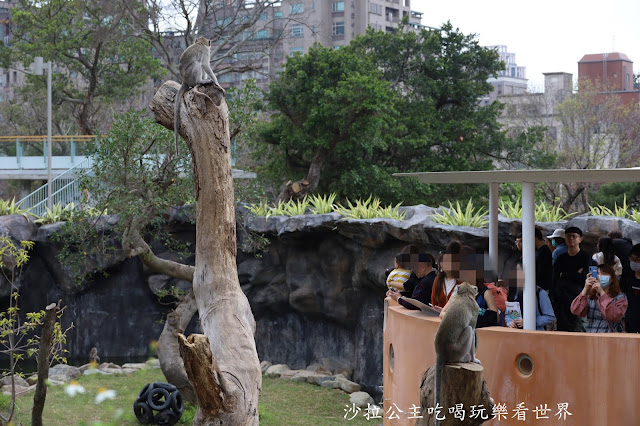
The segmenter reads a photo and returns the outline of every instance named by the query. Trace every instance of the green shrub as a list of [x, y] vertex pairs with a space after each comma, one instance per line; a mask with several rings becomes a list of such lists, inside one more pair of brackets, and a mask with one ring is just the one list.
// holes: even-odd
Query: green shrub
[[314, 214], [325, 214], [333, 212], [335, 208], [334, 203], [336, 197], [336, 193], [332, 193], [328, 196], [313, 195], [308, 198], [311, 205], [312, 206], [311, 211]]
[[[545, 202], [540, 202], [535, 205], [534, 217], [536, 221], [543, 222], [556, 222], [570, 218], [574, 214], [569, 214], [559, 206], [550, 205]], [[515, 202], [500, 200], [499, 205], [499, 213], [508, 218], [515, 218], [522, 219], [522, 205], [519, 196], [515, 201]]]
[[27, 210], [21, 208], [21, 203], [16, 204], [15, 197], [11, 201], [7, 200], [0, 200], [0, 216], [6, 215], [19, 214], [26, 214]]
[[459, 202], [457, 200], [455, 208], [450, 201], [449, 204], [449, 209], [442, 209], [442, 213], [436, 213], [431, 217], [435, 222], [447, 225], [458, 226], [465, 226], [481, 228], [486, 227], [489, 222], [486, 218], [488, 211], [485, 207], [479, 207], [477, 210], [473, 205], [470, 198], [465, 209], [462, 209]]
[[73, 219], [76, 207], [75, 203], [70, 203], [63, 207], [60, 203], [56, 203], [50, 210], [47, 206], [45, 213], [38, 219], [35, 222], [39, 224], [49, 224], [64, 221], [69, 221]]
[[399, 212], [400, 202], [395, 206], [382, 207], [381, 202], [379, 198], [372, 198], [371, 194], [365, 201], [358, 199], [353, 204], [350, 200], [346, 200], [347, 208], [339, 203], [334, 210], [346, 218], [355, 219], [391, 218], [392, 219], [403, 220], [405, 216], [405, 212]]
[[629, 211], [629, 206], [627, 205], [626, 194], [623, 199], [623, 202], [622, 206], [618, 206], [617, 202], [614, 202], [614, 206], [613, 209], [602, 205], [593, 206], [589, 205], [589, 209], [592, 216], [614, 216], [618, 217], [627, 218], [630, 216]]
[[347, 218], [356, 219], [387, 218], [403, 220], [406, 214], [399, 211], [400, 203], [394, 206], [389, 206], [383, 207], [379, 198], [371, 196], [365, 201], [357, 200], [353, 203], [346, 199], [346, 206], [334, 203], [337, 194], [333, 193], [327, 196], [314, 195], [307, 197], [300, 201], [291, 200], [285, 203], [280, 203], [272, 208], [264, 199], [257, 204], [250, 204], [247, 208], [253, 214], [266, 217], [275, 216], [292, 216], [305, 214], [309, 213], [314, 214], [323, 214], [336, 212]]
[[257, 204], [249, 204], [247, 207], [249, 211], [253, 214], [257, 216], [265, 216], [269, 215], [270, 210], [270, 206], [269, 206], [267, 201], [266, 200], [262, 200]]

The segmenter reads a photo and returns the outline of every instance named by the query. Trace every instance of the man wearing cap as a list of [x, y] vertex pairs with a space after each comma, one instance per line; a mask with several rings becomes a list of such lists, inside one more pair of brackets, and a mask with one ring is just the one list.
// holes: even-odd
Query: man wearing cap
[[553, 267], [553, 285], [550, 294], [554, 311], [557, 319], [557, 329], [560, 331], [585, 331], [583, 321], [578, 317], [571, 313], [570, 308], [573, 299], [581, 292], [592, 262], [591, 255], [580, 249], [583, 234], [581, 229], [576, 227], [569, 227], [564, 232], [567, 248], [567, 252], [558, 256]]
[[555, 264], [555, 262], [560, 255], [566, 253], [568, 249], [565, 240], [565, 229], [556, 229], [552, 234], [546, 237], [552, 242], [554, 249], [552, 253], [552, 263]]

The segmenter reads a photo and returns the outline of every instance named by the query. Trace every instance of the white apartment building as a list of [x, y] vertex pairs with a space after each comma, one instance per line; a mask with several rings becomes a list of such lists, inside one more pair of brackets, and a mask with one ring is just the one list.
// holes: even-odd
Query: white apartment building
[[516, 62], [515, 53], [508, 52], [506, 45], [486, 46], [495, 49], [499, 55], [501, 61], [505, 63], [505, 70], [501, 71], [498, 76], [489, 78], [487, 81], [493, 85], [493, 91], [481, 99], [480, 104], [485, 105], [492, 103], [499, 97], [503, 96], [520, 95], [526, 93], [527, 89], [526, 67], [522, 66], [518, 66]]
[[[337, 48], [347, 45], [356, 35], [364, 34], [369, 26], [376, 30], [395, 31], [403, 18], [408, 17], [410, 27], [417, 29], [421, 28], [422, 13], [411, 10], [411, 0], [283, 0], [267, 10], [260, 19], [265, 23], [250, 35], [253, 39], [252, 43], [248, 43], [246, 48], [236, 54], [235, 58], [239, 61], [258, 63], [260, 70], [237, 73], [229, 73], [219, 76], [220, 84], [226, 87], [238, 85], [246, 78], [255, 78], [259, 86], [264, 87], [282, 69], [286, 57], [298, 53], [305, 54], [314, 43]], [[205, 24], [205, 28], [216, 28], [215, 23]], [[260, 49], [260, 45], [269, 47], [265, 49]]]

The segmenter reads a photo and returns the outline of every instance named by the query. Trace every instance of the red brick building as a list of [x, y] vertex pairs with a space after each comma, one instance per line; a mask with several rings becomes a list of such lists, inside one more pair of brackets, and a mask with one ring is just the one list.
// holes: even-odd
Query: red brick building
[[585, 78], [589, 80], [604, 93], [609, 94], [615, 94], [620, 97], [622, 102], [627, 105], [632, 104], [638, 107], [640, 102], [640, 90], [634, 88], [633, 62], [624, 53], [612, 52], [614, 53], [590, 54], [586, 54], [578, 63], [578, 77], [580, 81]]

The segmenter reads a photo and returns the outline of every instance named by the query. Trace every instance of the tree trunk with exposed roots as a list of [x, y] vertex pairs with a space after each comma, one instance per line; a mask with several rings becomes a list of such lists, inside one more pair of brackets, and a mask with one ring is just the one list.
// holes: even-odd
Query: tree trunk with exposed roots
[[[186, 92], [181, 102], [179, 132], [186, 141], [191, 152], [196, 192], [196, 255], [193, 288], [203, 332], [209, 341], [210, 359], [205, 351], [199, 351], [200, 356], [184, 357], [186, 371], [200, 372], [190, 378], [200, 404], [193, 423], [200, 425], [258, 425], [258, 398], [261, 386], [261, 372], [254, 339], [255, 323], [248, 301], [240, 287], [236, 267], [236, 237], [234, 199], [229, 136], [228, 110], [223, 93], [212, 85], [197, 87]], [[150, 105], [157, 122], [169, 129], [173, 129], [173, 105], [179, 86], [176, 82], [169, 81], [158, 90]]]

